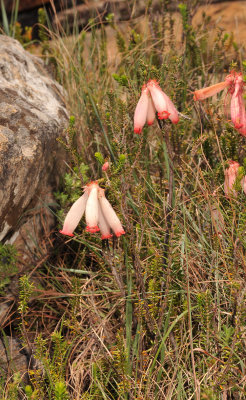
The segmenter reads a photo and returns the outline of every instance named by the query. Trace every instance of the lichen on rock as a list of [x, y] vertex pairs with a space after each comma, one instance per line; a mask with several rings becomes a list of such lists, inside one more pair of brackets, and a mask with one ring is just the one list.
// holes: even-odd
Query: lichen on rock
[[[0, 240], [11, 240], [26, 222], [30, 215], [29, 210], [36, 208], [42, 210], [40, 206], [56, 187], [63, 167], [64, 154], [56, 138], [63, 136], [68, 117], [64, 100], [64, 92], [62, 88], [48, 73], [45, 68], [42, 60], [25, 51], [18, 41], [0, 34]], [[36, 210], [35, 215], [40, 212]]]

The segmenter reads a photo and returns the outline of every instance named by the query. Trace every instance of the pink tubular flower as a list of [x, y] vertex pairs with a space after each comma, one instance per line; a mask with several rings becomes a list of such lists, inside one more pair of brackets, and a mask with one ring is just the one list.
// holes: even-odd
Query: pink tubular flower
[[195, 91], [194, 94], [193, 98], [195, 101], [199, 100], [203, 100], [216, 94], [223, 90], [230, 85], [230, 81], [228, 80], [226, 80], [226, 81], [218, 83], [214, 85]]
[[107, 161], [103, 164], [102, 169], [102, 171], [107, 171], [109, 167], [109, 162]]
[[142, 93], [140, 98], [137, 104], [134, 115], [134, 132], [138, 134], [140, 134], [146, 122], [149, 104], [149, 91], [146, 85], [144, 85], [142, 89]]
[[86, 231], [93, 233], [99, 231], [99, 227], [97, 226], [98, 220], [98, 184], [95, 182], [91, 182], [87, 189], [89, 194], [89, 196], [86, 204], [85, 215], [87, 225], [86, 227]]
[[172, 102], [168, 96], [163, 92], [164, 97], [166, 98], [167, 106], [167, 107], [169, 114], [168, 118], [170, 119], [172, 123], [177, 124], [179, 122], [179, 118], [177, 110]]
[[[226, 197], [230, 197], [229, 196], [231, 193], [236, 197], [237, 194], [233, 187], [237, 177], [239, 166], [240, 168], [240, 164], [239, 163], [235, 161], [229, 160], [229, 169], [228, 167], [225, 171], [225, 176], [224, 189]], [[241, 181], [241, 184], [244, 192], [246, 195], [246, 177], [243, 177]]]
[[157, 111], [159, 119], [165, 119], [169, 118], [173, 124], [178, 123], [179, 119], [178, 113], [174, 105], [171, 100], [162, 90], [156, 80], [149, 80], [148, 84], [143, 86], [141, 96], [137, 104], [134, 115], [134, 133], [140, 134], [147, 120], [147, 125], [152, 125], [154, 121], [156, 111]]
[[230, 106], [231, 112], [231, 120], [235, 128], [244, 136], [246, 136], [246, 114], [243, 97], [243, 89], [245, 84], [243, 81], [242, 74], [231, 71], [224, 81], [206, 88], [201, 89], [194, 92], [194, 100], [202, 100], [215, 94], [228, 87], [228, 92], [231, 96], [231, 102]]
[[238, 129], [242, 128], [245, 111], [244, 105], [243, 102], [243, 98], [242, 96], [244, 83], [243, 82], [242, 76], [240, 73], [235, 79], [235, 88], [232, 94], [231, 101], [231, 119], [236, 129]]
[[64, 221], [63, 228], [60, 232], [61, 233], [72, 237], [74, 236], [73, 232], [76, 228], [85, 211], [86, 203], [88, 198], [88, 194], [86, 191], [72, 206], [69, 211]]
[[118, 237], [125, 233], [121, 224], [116, 214], [104, 194], [104, 190], [100, 188], [97, 182], [92, 182], [85, 186], [83, 195], [73, 204], [66, 217], [64, 223], [63, 228], [59, 233], [70, 236], [74, 236], [73, 232], [77, 226], [85, 211], [86, 222], [87, 224], [86, 231], [92, 233], [98, 232], [100, 230], [102, 235], [101, 239], [107, 239], [112, 237], [111, 228], [117, 237]]
[[151, 80], [146, 84], [149, 89], [155, 107], [158, 113], [158, 118], [161, 119], [165, 119], [170, 118], [171, 122], [175, 124], [178, 123], [179, 119], [178, 113], [176, 108], [169, 97], [163, 92], [159, 85], [157, 81], [153, 80]]
[[155, 109], [151, 96], [149, 96], [149, 100], [147, 114], [147, 123], [149, 126], [153, 124], [155, 119]]
[[246, 112], [243, 119], [243, 126], [238, 130], [241, 134], [242, 136], [246, 137]]
[[108, 200], [106, 198], [103, 189], [100, 189], [99, 194], [99, 201], [103, 215], [105, 219], [117, 237], [121, 236], [121, 235], [125, 234], [125, 232], [122, 226], [120, 221], [112, 207]]
[[245, 194], [246, 194], [246, 176], [244, 176], [241, 182], [242, 188]]
[[167, 99], [156, 80], [150, 80], [147, 84], [147, 86], [151, 94], [152, 99], [155, 107], [158, 113], [158, 118], [161, 119], [166, 119], [168, 118], [170, 113], [168, 111]]
[[99, 207], [99, 219], [98, 223], [101, 233], [102, 234], [101, 239], [108, 239], [112, 237], [113, 235], [111, 234], [110, 227], [104, 216], [100, 204]]

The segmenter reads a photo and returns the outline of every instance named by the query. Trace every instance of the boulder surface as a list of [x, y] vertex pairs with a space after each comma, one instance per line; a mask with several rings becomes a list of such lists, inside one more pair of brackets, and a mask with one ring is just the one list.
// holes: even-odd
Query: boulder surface
[[27, 223], [30, 210], [35, 210], [35, 216], [39, 215], [47, 197], [56, 187], [63, 163], [64, 155], [56, 138], [63, 137], [68, 118], [63, 98], [64, 94], [62, 88], [48, 73], [45, 68], [42, 60], [25, 51], [19, 42], [4, 35], [0, 35], [0, 239], [13, 243], [18, 239], [18, 235], [22, 226]]

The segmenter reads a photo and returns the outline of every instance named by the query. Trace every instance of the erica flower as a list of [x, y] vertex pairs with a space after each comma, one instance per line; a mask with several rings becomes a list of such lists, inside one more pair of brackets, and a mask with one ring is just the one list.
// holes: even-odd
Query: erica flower
[[149, 91], [146, 85], [144, 85], [142, 89], [142, 92], [139, 100], [136, 107], [134, 115], [134, 132], [138, 134], [140, 134], [145, 124], [146, 123], [148, 110], [150, 97], [149, 95]]
[[230, 85], [230, 84], [229, 80], [226, 80], [226, 81], [218, 83], [214, 85], [207, 87], [201, 89], [194, 92], [194, 94], [193, 98], [195, 101], [199, 100], [203, 100], [216, 94], [223, 90]]
[[150, 80], [147, 84], [147, 88], [149, 89], [156, 110], [157, 110], [159, 119], [165, 119], [169, 118], [172, 122], [176, 124], [179, 120], [178, 113], [174, 105], [169, 97], [163, 92], [158, 83], [156, 80]]
[[[238, 175], [240, 165], [238, 162], [230, 160], [229, 162], [229, 166], [230, 167], [225, 170], [225, 177], [224, 188], [225, 194], [228, 198], [231, 193], [236, 197], [237, 194], [235, 188], [234, 190], [234, 185], [237, 177]], [[246, 177], [244, 176], [241, 180], [241, 185], [244, 192], [246, 195]]]
[[88, 199], [88, 194], [86, 191], [72, 206], [69, 211], [64, 221], [63, 227], [60, 231], [61, 234], [67, 235], [72, 237], [73, 235], [74, 237], [73, 232], [76, 228], [85, 211], [86, 203]]
[[236, 129], [244, 136], [246, 136], [246, 114], [243, 97], [243, 90], [244, 84], [243, 79], [241, 74], [238, 74], [238, 75], [235, 79], [234, 91], [233, 91], [231, 99], [231, 119]]
[[231, 119], [236, 129], [240, 129], [243, 125], [242, 120], [243, 119], [244, 107], [242, 99], [243, 83], [242, 76], [238, 76], [235, 80], [235, 88], [232, 94], [231, 101]]
[[141, 96], [137, 104], [134, 115], [134, 132], [140, 134], [147, 120], [148, 125], [152, 125], [154, 121], [155, 117], [155, 112], [157, 111], [159, 119], [165, 119], [169, 118], [172, 122], [176, 124], [179, 120], [178, 113], [174, 105], [170, 99], [162, 90], [156, 80], [149, 80], [148, 84], [143, 86]]
[[125, 233], [125, 232], [116, 214], [111, 205], [105, 197], [104, 190], [100, 188], [96, 181], [86, 185], [83, 195], [73, 204], [66, 217], [63, 225], [63, 229], [59, 233], [70, 236], [74, 236], [73, 232], [76, 228], [85, 211], [86, 227], [86, 231], [93, 233], [98, 232], [100, 229], [102, 235], [101, 238], [104, 239], [112, 238], [111, 229], [117, 237], [118, 237]]
[[102, 168], [102, 172], [103, 170], [104, 172], [108, 170], [109, 166], [109, 162], [107, 161], [103, 164]]
[[241, 73], [236, 73], [235, 71], [231, 71], [231, 73], [226, 77], [225, 81], [216, 84], [196, 91], [194, 93], [194, 100], [203, 100], [218, 93], [224, 89], [228, 87], [228, 92], [231, 96], [230, 111], [231, 109], [231, 120], [235, 128], [244, 136], [246, 136], [246, 114], [243, 97], [243, 90], [244, 84], [243, 79]]
[[88, 194], [88, 199], [86, 203], [85, 213], [85, 217], [87, 226], [86, 227], [86, 231], [93, 233], [99, 231], [99, 227], [97, 226], [98, 222], [99, 212], [98, 207], [99, 209], [98, 198], [98, 184], [95, 182], [91, 182], [87, 188], [86, 189], [89, 195]]
[[[120, 221], [112, 207], [108, 200], [106, 198], [104, 193], [104, 189], [99, 188], [99, 202], [103, 217], [105, 218], [105, 221], [109, 226], [117, 237], [118, 237], [125, 233]], [[105, 234], [102, 230], [102, 234], [105, 235]]]

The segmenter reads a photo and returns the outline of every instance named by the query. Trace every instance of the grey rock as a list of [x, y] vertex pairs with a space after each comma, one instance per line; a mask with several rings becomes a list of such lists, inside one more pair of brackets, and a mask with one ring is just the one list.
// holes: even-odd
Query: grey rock
[[64, 93], [62, 88], [47, 72], [41, 59], [36, 57], [25, 51], [19, 42], [4, 35], [0, 35], [0, 240], [7, 239], [14, 243], [22, 226], [30, 216], [29, 210], [35, 210], [35, 219], [46, 201], [47, 196], [50, 197], [50, 192], [56, 188], [62, 168], [64, 157], [64, 153], [56, 139], [63, 136], [68, 117], [64, 102]]
[[6, 377], [9, 373], [10, 375], [15, 372], [19, 372], [23, 380], [27, 382], [27, 371], [29, 366], [29, 362], [30, 358], [26, 349], [23, 347], [18, 339], [5, 335], [0, 338], [0, 377]]

